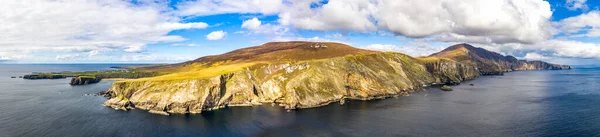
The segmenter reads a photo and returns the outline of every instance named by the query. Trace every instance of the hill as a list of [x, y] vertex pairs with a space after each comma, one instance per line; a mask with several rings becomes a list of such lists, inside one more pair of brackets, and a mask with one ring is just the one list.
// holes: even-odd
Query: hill
[[[248, 106], [264, 104], [277, 104], [287, 109], [308, 108], [322, 106], [334, 102], [343, 103], [345, 99], [365, 100], [395, 96], [404, 95], [430, 85], [445, 84], [457, 84], [463, 81], [475, 78], [488, 72], [502, 72], [518, 65], [530, 67], [534, 69], [555, 69], [551, 67], [538, 67], [549, 64], [544, 62], [525, 62], [464, 44], [454, 46], [428, 57], [414, 58], [401, 53], [369, 51], [338, 43], [312, 42], [273, 42], [258, 46], [236, 50], [220, 55], [202, 57], [195, 60], [177, 64], [137, 68], [136, 71], [145, 71], [165, 73], [169, 74], [153, 77], [115, 82], [111, 88], [106, 92], [110, 99], [103, 105], [126, 110], [133, 107], [162, 114], [177, 113], [197, 113], [229, 106]], [[524, 65], [519, 63], [529, 63]]]
[[279, 62], [292, 62], [323, 59], [338, 57], [349, 55], [354, 55], [376, 53], [378, 51], [373, 51], [355, 48], [348, 45], [338, 43], [326, 42], [311, 42], [294, 41], [290, 42], [271, 42], [258, 46], [243, 48], [222, 54], [202, 57], [195, 60], [185, 62], [177, 64], [137, 68], [136, 71], [151, 72], [174, 72], [215, 66], [215, 64], [221, 65], [234, 64], [257, 62], [268, 62], [272, 63]]
[[519, 60], [512, 56], [504, 56], [498, 53], [489, 51], [482, 48], [474, 47], [468, 44], [458, 44], [449, 47], [437, 53], [430, 55], [432, 57], [445, 58], [460, 62], [468, 63], [472, 63], [477, 66], [480, 72], [484, 75], [490, 75], [501, 74], [504, 72], [519, 70], [547, 70], [566, 69], [570, 69], [570, 66], [566, 66], [554, 64], [549, 63], [541, 61], [533, 61]]

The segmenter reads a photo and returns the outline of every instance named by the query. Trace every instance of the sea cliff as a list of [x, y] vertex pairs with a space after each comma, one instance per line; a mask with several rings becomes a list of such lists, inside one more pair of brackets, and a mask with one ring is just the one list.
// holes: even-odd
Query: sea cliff
[[100, 82], [101, 79], [96, 77], [90, 76], [75, 76], [77, 77], [72, 77], [72, 78], [69, 84], [72, 85], [86, 85]]
[[[163, 114], [174, 113], [199, 113], [229, 106], [248, 106], [266, 104], [276, 104], [287, 109], [308, 108], [321, 106], [336, 102], [342, 102], [347, 99], [364, 100], [404, 95], [430, 85], [439, 84], [457, 84], [467, 80], [473, 79], [485, 73], [477, 63], [434, 56], [415, 58], [399, 53], [369, 51], [356, 49], [342, 44], [332, 43], [293, 42], [269, 43], [261, 46], [243, 49], [217, 56], [204, 57], [194, 61], [168, 66], [140, 69], [140, 71], [171, 71], [171, 74], [156, 77], [122, 81], [115, 82], [111, 88], [106, 92], [110, 99], [103, 104], [121, 110], [137, 108]], [[531, 69], [559, 69], [551, 67], [540, 67], [536, 64], [527, 66]], [[303, 58], [299, 55], [313, 56], [311, 58]], [[281, 59], [282, 52], [286, 53], [285, 58]], [[245, 58], [251, 55], [258, 58]], [[335, 51], [346, 52], [342, 54]], [[280, 49], [270, 50], [275, 47]], [[298, 56], [291, 54], [296, 52]]]

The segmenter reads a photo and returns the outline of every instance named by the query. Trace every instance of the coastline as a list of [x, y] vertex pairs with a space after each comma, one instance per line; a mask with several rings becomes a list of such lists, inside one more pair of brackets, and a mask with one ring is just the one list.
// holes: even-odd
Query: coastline
[[[211, 77], [192, 79], [150, 81], [146, 80], [122, 81], [117, 82], [108, 90], [111, 94], [110, 99], [103, 104], [107, 106], [122, 109], [133, 107], [143, 110], [151, 110], [172, 113], [199, 113], [229, 106], [250, 106], [274, 103], [286, 109], [298, 109], [319, 107], [344, 100], [366, 100], [383, 99], [397, 96], [406, 95], [410, 92], [414, 92], [428, 86], [444, 83], [451, 84], [457, 84], [465, 80], [472, 80], [480, 75], [473, 66], [446, 60], [441, 60], [433, 64], [422, 63], [415, 59], [399, 53], [375, 53], [375, 54], [348, 56], [316, 61], [303, 62], [294, 64], [283, 63], [279, 64], [266, 64], [250, 67], [257, 69], [253, 70], [246, 69]], [[390, 67], [382, 70], [381, 65]]]
[[[122, 109], [133, 107], [145, 110], [172, 113], [199, 113], [229, 106], [252, 106], [258, 104], [275, 104], [286, 109], [296, 109], [320, 107], [336, 102], [343, 104], [344, 100], [364, 100], [383, 99], [396, 96], [405, 95], [423, 88], [435, 85], [456, 85], [465, 81], [488, 75], [503, 75], [503, 73], [519, 70], [538, 70], [571, 69], [570, 66], [554, 64], [538, 61], [518, 60], [511, 56], [505, 56], [466, 44], [458, 44], [426, 57], [415, 58], [401, 53], [367, 51], [336, 43], [298, 42], [274, 42], [258, 46], [226, 53], [221, 55], [203, 57], [196, 60], [183, 63], [159, 67], [141, 68], [146, 71], [175, 70], [188, 70], [180, 72], [176, 71], [168, 75], [134, 80], [126, 80], [115, 82], [111, 88], [105, 91], [111, 95], [104, 105], [115, 108]], [[263, 58], [248, 58], [253, 54], [263, 56]], [[319, 55], [306, 58], [306, 54]], [[280, 58], [282, 54], [288, 55], [284, 58]], [[267, 51], [265, 52], [249, 52], [247, 51]], [[286, 60], [297, 60], [291, 62]]]

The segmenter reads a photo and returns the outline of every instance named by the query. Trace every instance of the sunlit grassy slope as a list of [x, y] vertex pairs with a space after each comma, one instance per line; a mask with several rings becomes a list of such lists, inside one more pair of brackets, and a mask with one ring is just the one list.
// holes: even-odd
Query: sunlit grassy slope
[[379, 52], [355, 48], [344, 44], [327, 42], [271, 42], [258, 46], [240, 49], [219, 55], [201, 57], [195, 60], [177, 64], [136, 68], [135, 71], [148, 72], [155, 72], [170, 73], [170, 74], [157, 77], [138, 79], [135, 81], [148, 80], [164, 80], [187, 79], [211, 77], [241, 70], [255, 65], [264, 64], [280, 63], [284, 62], [295, 63], [305, 61], [317, 60], [352, 55], [379, 53]]

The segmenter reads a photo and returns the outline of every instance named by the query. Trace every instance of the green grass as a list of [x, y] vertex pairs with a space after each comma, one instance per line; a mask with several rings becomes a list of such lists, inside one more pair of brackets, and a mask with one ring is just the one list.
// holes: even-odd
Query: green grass
[[[149, 72], [160, 72], [175, 73], [187, 71], [191, 71], [224, 65], [239, 64], [257, 62], [277, 63], [288, 62], [296, 62], [342, 57], [348, 55], [355, 55], [375, 53], [381, 53], [379, 52], [355, 48], [351, 46], [339, 43], [325, 42], [272, 42], [257, 46], [240, 49], [219, 55], [201, 57], [195, 60], [182, 63], [169, 65], [148, 67], [142, 67], [135, 69], [136, 71]], [[315, 48], [316, 45], [326, 47]]]
[[86, 78], [89, 79], [96, 79], [96, 77], [94, 76], [80, 76], [77, 78], [86, 79]]
[[217, 66], [205, 68], [202, 68], [197, 70], [193, 70], [182, 72], [169, 74], [156, 77], [145, 78], [130, 80], [123, 81], [123, 82], [138, 81], [156, 81], [171, 80], [192, 79], [204, 78], [217, 76], [225, 74], [242, 70], [245, 68], [250, 67], [256, 64], [259, 64], [259, 62], [254, 62], [256, 63], [247, 63], [233, 64]]
[[149, 77], [158, 76], [163, 74], [164, 73], [150, 72], [140, 72], [124, 70], [109, 70], [105, 71], [96, 71], [74, 72], [63, 72], [41, 73], [26, 75], [25, 74], [24, 78], [29, 79], [53, 79], [70, 77], [85, 76], [87, 77], [103, 79], [104, 78], [122, 78], [131, 79]]

